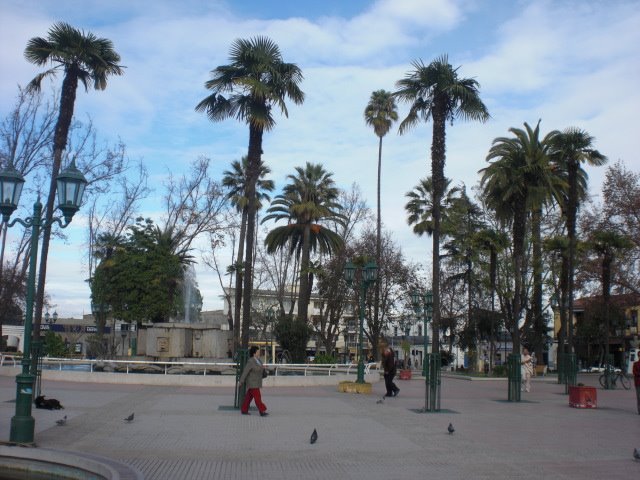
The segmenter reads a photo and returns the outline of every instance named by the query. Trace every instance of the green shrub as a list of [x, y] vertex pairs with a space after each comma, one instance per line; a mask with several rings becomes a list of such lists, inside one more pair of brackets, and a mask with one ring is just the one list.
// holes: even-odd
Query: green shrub
[[493, 375], [499, 377], [503, 377], [507, 376], [507, 371], [506, 366], [502, 365], [498, 365], [493, 367]]
[[327, 354], [322, 353], [315, 356], [314, 363], [319, 364], [333, 364], [337, 363], [337, 359], [332, 356]]

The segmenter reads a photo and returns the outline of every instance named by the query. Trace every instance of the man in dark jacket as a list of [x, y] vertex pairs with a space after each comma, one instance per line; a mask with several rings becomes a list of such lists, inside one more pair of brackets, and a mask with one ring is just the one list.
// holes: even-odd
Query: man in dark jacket
[[393, 379], [396, 374], [396, 370], [395, 357], [393, 351], [388, 347], [390, 346], [385, 346], [383, 352], [382, 365], [384, 372], [384, 376], [386, 391], [385, 397], [397, 396], [400, 390], [393, 381]]

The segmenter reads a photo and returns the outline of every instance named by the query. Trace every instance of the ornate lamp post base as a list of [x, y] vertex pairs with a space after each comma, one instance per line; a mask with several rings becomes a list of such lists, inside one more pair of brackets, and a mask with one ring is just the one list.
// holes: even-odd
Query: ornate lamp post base
[[11, 418], [10, 436], [11, 442], [22, 444], [32, 444], [34, 441], [34, 434], [35, 420], [31, 413], [31, 401], [33, 393], [34, 375], [22, 373], [16, 376], [17, 389], [16, 400], [16, 415]]

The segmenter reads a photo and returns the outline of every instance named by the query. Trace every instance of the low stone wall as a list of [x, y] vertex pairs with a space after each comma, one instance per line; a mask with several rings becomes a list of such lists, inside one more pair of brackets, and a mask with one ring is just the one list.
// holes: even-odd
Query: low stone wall
[[[131, 374], [108, 372], [83, 372], [73, 371], [43, 370], [42, 375], [43, 380], [78, 382], [88, 383], [127, 384], [156, 385], [161, 386], [176, 386], [233, 387], [235, 383], [235, 375], [194, 375], [150, 374]], [[272, 387], [337, 385], [344, 381], [355, 381], [356, 377], [355, 373], [351, 375], [342, 374], [330, 375], [286, 375], [270, 376], [263, 381], [263, 386], [267, 388]], [[15, 376], [21, 371], [21, 367], [1, 367], [0, 376]], [[369, 383], [375, 383], [381, 380], [378, 371], [365, 375], [365, 381]]]

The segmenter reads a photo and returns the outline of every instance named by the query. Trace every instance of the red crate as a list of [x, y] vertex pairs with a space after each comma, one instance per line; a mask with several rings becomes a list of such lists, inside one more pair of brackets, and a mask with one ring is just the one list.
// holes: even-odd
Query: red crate
[[597, 408], [597, 391], [595, 387], [579, 386], [569, 386], [569, 406], [576, 408]]

